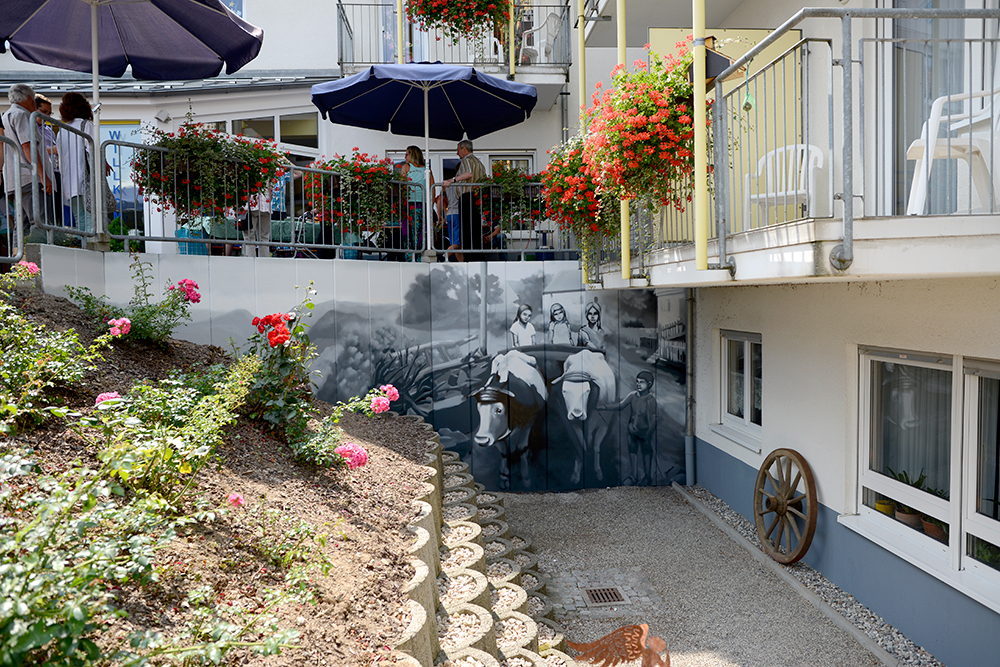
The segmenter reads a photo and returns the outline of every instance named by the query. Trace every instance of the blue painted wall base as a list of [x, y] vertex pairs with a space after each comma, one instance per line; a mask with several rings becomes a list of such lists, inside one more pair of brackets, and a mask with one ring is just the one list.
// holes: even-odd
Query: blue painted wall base
[[[1000, 615], [887, 551], [837, 522], [837, 513], [820, 503], [815, 537], [804, 561], [845, 591], [851, 594], [886, 621], [949, 667], [973, 667], [1000, 666], [1000, 651], [994, 641], [1000, 632]], [[753, 490], [758, 471], [700, 439], [696, 439], [696, 482], [730, 505], [731, 509], [753, 522]]]

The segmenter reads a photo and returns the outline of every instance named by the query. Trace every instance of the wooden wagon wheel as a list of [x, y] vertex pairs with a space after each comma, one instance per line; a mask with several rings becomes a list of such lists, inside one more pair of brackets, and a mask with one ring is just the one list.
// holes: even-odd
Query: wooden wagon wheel
[[796, 562], [804, 556], [810, 545], [815, 532], [817, 517], [817, 493], [812, 471], [804, 459], [797, 451], [789, 449], [776, 449], [767, 456], [758, 473], [754, 493], [754, 516], [758, 537], [769, 556], [778, 562], [788, 564]]

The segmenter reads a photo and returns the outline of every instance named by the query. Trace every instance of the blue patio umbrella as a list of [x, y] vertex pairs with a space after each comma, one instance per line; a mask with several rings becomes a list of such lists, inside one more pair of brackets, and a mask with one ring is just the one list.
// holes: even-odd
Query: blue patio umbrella
[[[312, 86], [312, 101], [324, 117], [335, 123], [411, 136], [424, 136], [425, 154], [429, 154], [429, 138], [455, 140], [474, 139], [522, 122], [528, 118], [537, 100], [536, 87], [485, 74], [471, 67], [432, 63], [375, 65], [356, 75]], [[430, 234], [430, 206], [424, 205], [427, 233]], [[430, 195], [428, 186], [424, 196]]]
[[[94, 143], [100, 145], [100, 98], [99, 75], [121, 77], [130, 66], [133, 78], [145, 80], [192, 80], [217, 76], [224, 66], [230, 75], [258, 56], [263, 38], [263, 30], [245, 21], [226, 8], [221, 0], [0, 0], [0, 53], [9, 45], [12, 55], [19, 60], [67, 70], [92, 73], [95, 114]], [[102, 220], [99, 196], [94, 218]]]
[[189, 80], [215, 77], [224, 67], [230, 75], [259, 55], [264, 31], [235, 15], [218, 0], [4, 0], [0, 18], [0, 50], [7, 41], [14, 57], [23, 61], [74, 71], [121, 77], [130, 65], [133, 78], [145, 80]]

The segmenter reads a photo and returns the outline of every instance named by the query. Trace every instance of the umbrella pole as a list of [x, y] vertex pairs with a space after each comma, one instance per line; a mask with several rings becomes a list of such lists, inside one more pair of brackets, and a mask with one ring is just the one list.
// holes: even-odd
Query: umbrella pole
[[100, 233], [104, 231], [103, 212], [103, 190], [100, 186], [100, 179], [105, 177], [103, 155], [100, 150], [101, 145], [100, 136], [100, 112], [99, 61], [98, 38], [99, 27], [98, 22], [98, 6], [96, 2], [91, 4], [91, 20], [92, 42], [91, 46], [92, 58], [92, 80], [94, 104], [94, 119], [93, 126], [94, 154], [92, 158], [93, 171], [92, 194], [94, 224], [95, 232]]
[[431, 251], [433, 236], [431, 207], [433, 203], [430, 181], [431, 178], [429, 140], [429, 88], [425, 85], [423, 89], [423, 96], [425, 140], [425, 148], [424, 152], [425, 162], [424, 212], [426, 233], [425, 240], [427, 251], [424, 256], [425, 261], [431, 262], [436, 260], [436, 253]]

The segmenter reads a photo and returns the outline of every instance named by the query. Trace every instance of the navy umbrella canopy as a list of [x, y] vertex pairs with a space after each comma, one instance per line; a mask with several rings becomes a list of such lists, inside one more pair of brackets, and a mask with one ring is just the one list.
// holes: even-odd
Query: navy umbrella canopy
[[390, 132], [401, 135], [453, 140], [473, 139], [522, 122], [528, 118], [538, 98], [534, 86], [514, 82], [482, 73], [470, 67], [430, 63], [376, 65], [350, 77], [312, 86], [312, 100], [324, 116], [335, 123]]
[[220, 0], [3, 0], [0, 15], [0, 44], [7, 40], [15, 59], [72, 71], [95, 72], [92, 42], [96, 36], [98, 73], [105, 76], [122, 77], [130, 65], [133, 78], [145, 80], [191, 80], [217, 76], [224, 67], [230, 75], [259, 55], [264, 31], [231, 13]]

